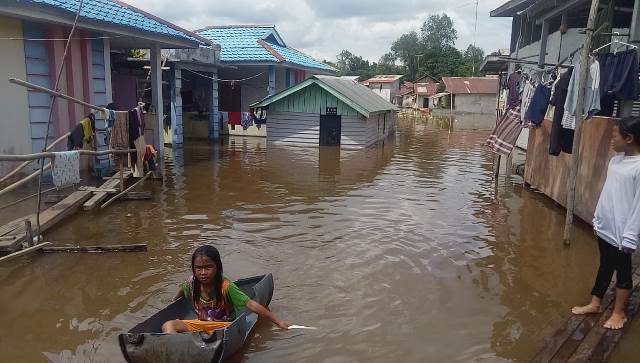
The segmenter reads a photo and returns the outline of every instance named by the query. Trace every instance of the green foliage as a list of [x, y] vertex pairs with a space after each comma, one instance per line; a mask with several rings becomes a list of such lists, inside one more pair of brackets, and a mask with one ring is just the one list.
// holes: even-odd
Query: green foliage
[[[406, 80], [412, 81], [428, 74], [438, 79], [444, 76], [466, 76], [479, 75], [478, 68], [484, 58], [484, 52], [481, 48], [471, 45], [463, 52], [455, 48], [455, 43], [457, 39], [457, 32], [453, 21], [447, 14], [429, 16], [420, 29], [420, 33], [413, 31], [403, 34], [393, 43], [389, 52], [382, 56], [378, 63], [370, 63], [361, 57], [344, 50], [337, 56], [337, 67], [342, 75], [359, 75], [363, 79], [378, 74], [403, 74]], [[474, 63], [476, 72], [473, 73]]]

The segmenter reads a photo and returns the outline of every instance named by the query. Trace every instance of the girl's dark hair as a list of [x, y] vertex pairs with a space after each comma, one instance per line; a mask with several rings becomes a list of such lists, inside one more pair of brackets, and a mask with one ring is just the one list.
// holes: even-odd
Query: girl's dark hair
[[194, 266], [196, 257], [208, 257], [213, 261], [216, 267], [216, 274], [214, 280], [214, 285], [216, 304], [222, 303], [223, 293], [222, 295], [223, 268], [219, 252], [215, 247], [208, 245], [204, 245], [198, 248], [192, 253], [191, 263], [193, 278], [193, 285], [194, 301], [198, 302], [201, 296], [201, 289], [200, 282], [197, 277], [195, 271], [195, 266]]
[[626, 137], [627, 136], [633, 136], [635, 145], [640, 145], [640, 117], [627, 117], [621, 118], [618, 122], [618, 127], [621, 135]]

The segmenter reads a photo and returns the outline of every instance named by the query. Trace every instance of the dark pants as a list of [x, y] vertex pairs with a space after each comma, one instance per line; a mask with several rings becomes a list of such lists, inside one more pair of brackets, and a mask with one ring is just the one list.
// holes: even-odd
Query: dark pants
[[622, 289], [632, 289], [632, 266], [631, 259], [632, 255], [625, 253], [598, 237], [598, 242], [600, 253], [600, 264], [595, 284], [592, 290], [592, 295], [602, 298], [608, 288], [612, 278], [614, 270], [616, 273], [616, 287]]

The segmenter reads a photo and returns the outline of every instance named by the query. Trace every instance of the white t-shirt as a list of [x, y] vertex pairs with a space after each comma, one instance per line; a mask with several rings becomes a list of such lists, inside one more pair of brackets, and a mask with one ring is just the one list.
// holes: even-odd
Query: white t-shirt
[[594, 229], [598, 236], [619, 249], [625, 247], [636, 249], [640, 238], [640, 156], [626, 156], [622, 154], [617, 154], [610, 161], [607, 174], [607, 178], [597, 205], [593, 222]]

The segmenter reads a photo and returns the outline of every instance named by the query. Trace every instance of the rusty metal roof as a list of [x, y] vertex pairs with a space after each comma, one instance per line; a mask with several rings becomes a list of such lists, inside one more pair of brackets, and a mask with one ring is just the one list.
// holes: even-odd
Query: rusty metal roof
[[430, 82], [428, 83], [416, 83], [415, 86], [416, 93], [417, 95], [421, 95], [428, 96], [436, 94], [438, 89], [439, 84]]
[[446, 91], [455, 94], [497, 94], [499, 81], [498, 78], [492, 77], [443, 77], [443, 81], [446, 87]]

